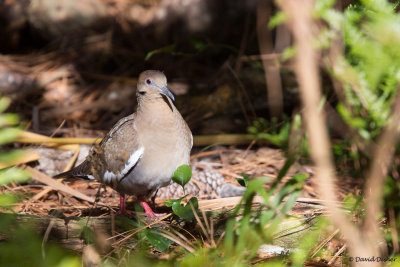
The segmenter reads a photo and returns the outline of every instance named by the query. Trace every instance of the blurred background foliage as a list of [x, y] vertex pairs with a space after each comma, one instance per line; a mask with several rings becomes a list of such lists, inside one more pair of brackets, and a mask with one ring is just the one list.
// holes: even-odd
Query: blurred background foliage
[[[0, 8], [1, 20], [0, 33], [4, 38], [0, 49], [0, 94], [9, 96], [0, 98], [0, 143], [5, 149], [0, 151], [0, 163], [8, 163], [24, 153], [7, 144], [15, 140], [18, 116], [4, 111], [9, 108], [27, 121], [32, 130], [46, 134], [50, 134], [61, 121], [67, 120], [65, 129], [107, 129], [120, 117], [130, 113], [133, 107], [135, 76], [145, 68], [163, 69], [170, 79], [172, 88], [179, 97], [177, 103], [196, 134], [215, 133], [250, 132], [257, 139], [268, 140], [269, 144], [284, 150], [289, 160], [268, 192], [261, 185], [270, 178], [264, 177], [249, 181], [244, 174], [241, 184], [247, 188], [240, 205], [233, 212], [219, 241], [211, 240], [207, 232], [198, 234], [190, 252], [177, 245], [169, 246], [172, 242], [155, 229], [142, 231], [135, 236], [136, 247], [126, 243], [112, 255], [102, 256], [104, 266], [156, 264], [162, 266], [176, 265], [187, 266], [222, 265], [245, 266], [252, 262], [260, 246], [272, 240], [280, 225], [290, 218], [288, 214], [300, 192], [307, 175], [298, 173], [285, 183], [280, 180], [295, 161], [308, 162], [308, 150], [301, 119], [297, 85], [292, 68], [291, 58], [296, 52], [289, 34], [282, 26], [286, 19], [270, 1], [189, 1], [190, 5], [174, 5], [172, 1], [70, 1], [25, 1], [2, 1]], [[314, 41], [321, 54], [321, 81], [324, 92], [324, 102], [320, 106], [327, 111], [327, 122], [333, 142], [332, 152], [335, 157], [338, 175], [358, 180], [363, 178], [373, 156], [372, 151], [381, 132], [390, 122], [390, 111], [398, 90], [400, 75], [400, 18], [398, 11], [400, 1], [371, 0], [349, 1], [317, 0], [314, 13], [320, 33]], [[43, 246], [41, 239], [30, 226], [22, 228], [14, 226], [14, 217], [0, 217], [0, 231], [12, 232], [12, 238], [0, 242], [0, 264], [10, 266], [81, 266], [80, 257], [47, 243]], [[389, 255], [397, 255], [398, 249], [400, 180], [399, 169], [400, 162], [399, 149], [396, 144], [396, 155], [386, 180], [385, 193], [385, 216], [395, 221], [384, 229]], [[278, 266], [290, 263], [294, 266], [302, 266], [309, 258], [321, 256], [311, 252], [328, 225], [327, 220], [318, 218], [312, 225], [312, 230], [300, 238], [294, 249], [266, 263]], [[280, 90], [284, 100], [280, 103], [283, 113], [272, 118], [266, 88], [270, 84], [271, 72], [265, 68], [265, 64], [279, 70], [278, 80], [282, 85], [267, 89]], [[0, 185], [27, 181], [28, 175], [16, 167], [0, 170]], [[345, 198], [346, 208], [356, 217], [363, 217], [362, 194]], [[171, 253], [169, 258], [160, 262], [146, 252], [150, 247]], [[18, 196], [2, 194], [0, 198], [0, 206], [6, 207], [18, 201]], [[260, 31], [257, 26], [260, 9], [266, 17], [273, 15], [269, 25], [263, 24]], [[264, 204], [255, 210], [251, 208], [251, 202], [256, 195], [263, 198]], [[260, 33], [267, 35], [268, 43], [260, 42]], [[261, 50], [270, 51], [268, 55], [259, 56]], [[121, 105], [109, 105], [112, 100]], [[138, 223], [131, 227], [142, 227]]]
[[[60, 249], [53, 245], [44, 245], [42, 239], [34, 229], [34, 224], [27, 222], [22, 226], [16, 223], [16, 219], [11, 213], [9, 217], [3, 213], [0, 217], [0, 266], [56, 266], [58, 267], [81, 266], [81, 262], [77, 256]], [[17, 126], [19, 122], [18, 116], [10, 113], [5, 113], [11, 102], [9, 98], [5, 97], [0, 97], [0, 141], [3, 146], [15, 140], [18, 136]], [[28, 174], [19, 168], [14, 167], [11, 167], [0, 170], [0, 186], [6, 185], [12, 182], [19, 183], [25, 182], [30, 178]], [[17, 158], [23, 156], [24, 152], [20, 150], [13, 150], [9, 151], [1, 150], [0, 155], [0, 164], [6, 164], [13, 161]], [[0, 195], [0, 207], [7, 210], [10, 205], [19, 202], [20, 196], [13, 194], [3, 194]]]

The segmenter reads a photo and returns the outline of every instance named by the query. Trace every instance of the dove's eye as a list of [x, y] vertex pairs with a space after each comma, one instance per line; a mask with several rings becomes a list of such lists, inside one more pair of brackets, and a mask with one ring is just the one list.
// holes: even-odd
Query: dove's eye
[[152, 84], [152, 80], [150, 78], [146, 78], [145, 82], [147, 85], [151, 85]]

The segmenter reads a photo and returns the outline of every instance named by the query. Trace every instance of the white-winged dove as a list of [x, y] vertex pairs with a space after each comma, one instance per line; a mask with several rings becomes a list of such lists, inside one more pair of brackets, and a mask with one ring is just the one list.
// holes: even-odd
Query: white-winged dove
[[138, 80], [137, 91], [138, 106], [136, 112], [118, 121], [98, 145], [92, 147], [85, 161], [76, 167], [54, 177], [75, 177], [86, 178], [99, 181], [110, 186], [120, 193], [120, 212], [125, 213], [125, 194], [137, 196], [148, 217], [154, 218], [156, 216], [144, 199], [149, 196], [156, 190], [169, 184], [175, 170], [181, 165], [189, 163], [193, 139], [190, 129], [173, 103], [174, 97], [167, 87], [167, 81], [165, 75], [160, 71], [148, 70], [141, 73]]

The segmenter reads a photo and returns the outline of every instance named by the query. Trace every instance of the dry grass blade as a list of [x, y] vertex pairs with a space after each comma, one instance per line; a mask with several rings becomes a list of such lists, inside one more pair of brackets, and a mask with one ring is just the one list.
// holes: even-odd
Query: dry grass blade
[[46, 187], [41, 191], [35, 195], [31, 198], [32, 201], [36, 201], [40, 199], [47, 194], [53, 190], [53, 188], [49, 186]]
[[339, 229], [336, 229], [330, 236], [321, 242], [320, 243], [312, 252], [311, 254], [311, 258], [313, 258], [323, 246], [324, 246], [335, 236], [339, 233]]
[[217, 154], [221, 152], [226, 152], [230, 150], [216, 150], [200, 152], [196, 154], [192, 155], [191, 156], [190, 158], [191, 160], [197, 158], [206, 157], [212, 155]]
[[[24, 169], [29, 172], [29, 173], [32, 177], [32, 178], [49, 186], [56, 190], [69, 194], [77, 198], [93, 203], [95, 202], [95, 199], [87, 196], [67, 186], [48, 176], [43, 173], [28, 166], [24, 166], [23, 169]], [[102, 203], [97, 203], [104, 206], [106, 206], [106, 205]]]
[[207, 238], [207, 239], [211, 239], [208, 237], [208, 233], [200, 219], [191, 202], [189, 202], [189, 203], [191, 207], [196, 220], [198, 223], [203, 232]]
[[[65, 145], [78, 144], [84, 144], [91, 145], [95, 143], [98, 143], [102, 140], [98, 138], [53, 138], [41, 135], [26, 131], [21, 131], [18, 138], [15, 142], [19, 143], [36, 144], [44, 144], [51, 147], [58, 147], [62, 149], [69, 150], [73, 150]], [[219, 135], [212, 135], [194, 136], [194, 141], [193, 139], [194, 146], [201, 146], [210, 145], [218, 143], [220, 144], [237, 145], [246, 145], [250, 143], [254, 140], [254, 135], [250, 134], [223, 134]]]
[[[171, 228], [169, 228], [169, 230], [179, 237], [184, 241], [187, 243], [190, 243], [190, 241], [182, 234], [175, 230]], [[180, 228], [182, 229], [188, 233], [194, 240], [196, 239], [192, 234], [185, 229], [184, 228]]]
[[71, 170], [75, 163], [78, 158], [80, 151], [80, 149], [78, 145], [77, 148], [75, 151], [73, 156], [68, 164], [64, 169], [63, 172], [65, 172]]
[[[50, 137], [30, 132], [26, 131], [21, 131], [18, 138], [15, 142], [21, 143], [36, 144], [46, 144], [46, 146], [54, 147], [56, 146], [72, 144], [87, 144], [89, 145], [102, 141], [97, 138], [58, 138]], [[75, 148], [76, 147], [72, 147], [68, 149], [66, 150], [72, 150], [71, 148]], [[65, 149], [67, 148], [62, 148]]]
[[204, 210], [201, 210], [203, 218], [207, 231], [209, 239], [210, 242], [211, 240], [211, 230], [210, 225], [208, 221], [208, 219]]
[[159, 230], [157, 233], [162, 236], [169, 239], [174, 242], [181, 246], [190, 252], [192, 253], [196, 250], [194, 248], [187, 244], [182, 240], [179, 239], [179, 237], [175, 236], [169, 232], [164, 230]]
[[[208, 211], [210, 210], [214, 210], [225, 209], [228, 207], [233, 207], [239, 203], [241, 199], [241, 197], [230, 197], [228, 198], [215, 199], [207, 200], [200, 200], [199, 203], [199, 209], [201, 210], [203, 209]], [[262, 199], [261, 197], [255, 197], [254, 200], [255, 203], [261, 203]]]
[[109, 238], [107, 240], [115, 239], [117, 237], [122, 236], [127, 234], [128, 235], [119, 240], [113, 243], [114, 246], [118, 245], [122, 243], [127, 240], [133, 236], [137, 233], [147, 228], [151, 228], [151, 226], [152, 226], [159, 223], [163, 220], [173, 215], [171, 213], [164, 216], [160, 217], [156, 220], [149, 224], [144, 226], [137, 229], [130, 230], [122, 233], [120, 233]]
[[[229, 198], [224, 198], [205, 200], [200, 200], [199, 203], [199, 209], [202, 210], [209, 211], [225, 209], [236, 206], [236, 205], [240, 203], [241, 197], [227, 197]], [[324, 205], [329, 204], [336, 207], [340, 207], [341, 206], [341, 202], [337, 201], [331, 201], [318, 199], [304, 198], [298, 198], [295, 202], [311, 204]], [[253, 205], [255, 205], [260, 204], [264, 202], [263, 198], [259, 196], [255, 196], [253, 200]]]
[[45, 259], [45, 245], [47, 241], [51, 231], [55, 223], [55, 220], [51, 219], [53, 220], [50, 220], [49, 224], [45, 232], [42, 242], [41, 246], [42, 254], [42, 258]]

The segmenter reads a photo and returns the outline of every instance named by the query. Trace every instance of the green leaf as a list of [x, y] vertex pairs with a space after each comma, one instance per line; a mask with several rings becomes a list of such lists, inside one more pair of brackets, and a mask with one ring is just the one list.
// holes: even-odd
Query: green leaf
[[260, 217], [260, 224], [263, 226], [270, 222], [275, 215], [275, 214], [274, 210], [267, 210], [263, 212]]
[[89, 226], [83, 225], [82, 228], [82, 235], [85, 240], [87, 244], [94, 244], [95, 242], [95, 235], [93, 231]]
[[257, 193], [258, 192], [260, 188], [264, 190], [263, 185], [264, 187], [264, 184], [271, 180], [270, 179], [269, 177], [263, 177], [253, 180], [248, 184], [247, 189], [244, 194], [242, 198], [246, 199], [252, 195]]
[[249, 176], [247, 174], [243, 173], [242, 172], [242, 177], [244, 178], [236, 178], [236, 180], [241, 186], [246, 187], [248, 186], [249, 180]]
[[174, 213], [175, 214], [181, 218], [189, 221], [193, 219], [194, 217], [193, 209], [196, 210], [198, 209], [198, 202], [197, 198], [193, 197], [192, 197], [186, 205], [184, 206], [179, 202], [174, 202], [172, 205], [172, 209]]
[[279, 172], [277, 177], [277, 181], [279, 181], [286, 175], [290, 168], [295, 162], [296, 161], [295, 158], [291, 157], [289, 157], [285, 162], [284, 166], [283, 166]]
[[173, 45], [170, 45], [163, 47], [149, 52], [146, 54], [145, 61], [149, 60], [153, 55], [161, 53], [172, 53], [174, 50], [175, 46]]
[[190, 42], [198, 52], [202, 52], [204, 50], [209, 46], [208, 42], [204, 39], [196, 37], [191, 37], [189, 38]]
[[158, 251], [162, 252], [169, 248], [169, 246], [174, 242], [169, 239], [161, 235], [154, 231], [149, 229], [145, 229], [144, 232], [145, 235], [148, 239], [152, 246], [154, 246]]
[[295, 203], [297, 198], [298, 198], [301, 193], [302, 192], [298, 191], [289, 195], [289, 196], [286, 200], [282, 207], [280, 212], [285, 215], [291, 210]]
[[190, 166], [185, 164], [178, 167], [174, 173], [172, 180], [176, 183], [177, 183], [183, 187], [190, 181], [192, 174], [192, 172]]
[[174, 203], [181, 203], [182, 199], [187, 196], [184, 196], [184, 197], [177, 199], [167, 199], [169, 200], [162, 202], [168, 207], [172, 207]]
[[272, 207], [278, 207], [280, 203], [281, 203], [284, 197], [292, 193], [292, 192], [299, 191], [302, 189], [303, 181], [308, 178], [308, 174], [296, 174], [278, 191], [271, 202]]

